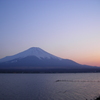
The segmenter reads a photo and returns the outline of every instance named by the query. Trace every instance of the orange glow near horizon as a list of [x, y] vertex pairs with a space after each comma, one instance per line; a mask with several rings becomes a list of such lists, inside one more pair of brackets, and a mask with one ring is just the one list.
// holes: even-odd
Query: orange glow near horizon
[[83, 59], [85, 58], [77, 60], [78, 63], [88, 65], [95, 66], [99, 66], [100, 68], [100, 57], [96, 57], [92, 58], [93, 57], [88, 57], [87, 59]]
[[[83, 54], [79, 56], [78, 54], [78, 57], [76, 53], [76, 55], [66, 55], [68, 54], [64, 55], [64, 53], [62, 56], [58, 56], [61, 57], [65, 59], [69, 59], [74, 61], [80, 64], [87, 65], [96, 66], [100, 67], [100, 54], [96, 53], [92, 54], [94, 53], [89, 53], [91, 54]], [[66, 56], [67, 56], [67, 57], [66, 58]]]
[[95, 66], [99, 66], [100, 68], [100, 53], [96, 53], [98, 52], [94, 53], [92, 55], [92, 53], [89, 55], [85, 55], [86, 58], [85, 59], [81, 59], [83, 60], [81, 61], [82, 60], [78, 61], [83, 63], [81, 64], [85, 64]]
[[79, 63], [87, 65], [96, 66], [100, 67], [100, 61], [99, 60], [95, 60], [91, 59], [92, 60], [89, 60], [85, 61], [87, 60], [81, 61], [79, 61]]

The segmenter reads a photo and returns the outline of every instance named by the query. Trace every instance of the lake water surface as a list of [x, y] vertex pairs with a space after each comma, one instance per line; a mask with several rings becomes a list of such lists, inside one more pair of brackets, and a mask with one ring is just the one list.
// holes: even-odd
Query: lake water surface
[[69, 74], [0, 74], [0, 100], [84, 100], [88, 99], [88, 100], [92, 99], [100, 94], [100, 73], [75, 73], [77, 74], [71, 73], [67, 73]]

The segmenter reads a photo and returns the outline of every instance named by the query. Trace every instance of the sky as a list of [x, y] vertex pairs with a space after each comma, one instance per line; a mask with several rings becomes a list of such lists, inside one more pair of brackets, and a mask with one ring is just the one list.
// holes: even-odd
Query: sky
[[2, 58], [6, 56], [10, 56], [18, 53], [28, 49], [31, 47], [39, 47], [44, 50], [56, 56], [66, 59], [70, 59], [79, 63], [82, 64], [90, 65], [95, 66], [100, 66], [100, 0], [0, 0], [0, 58]]

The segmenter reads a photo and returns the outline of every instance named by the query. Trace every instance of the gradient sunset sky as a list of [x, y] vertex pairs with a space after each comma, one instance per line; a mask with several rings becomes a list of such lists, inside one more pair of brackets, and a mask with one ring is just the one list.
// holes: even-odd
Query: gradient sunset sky
[[59, 57], [73, 60], [81, 64], [100, 66], [100, 0], [0, 0], [0, 58], [7, 56], [13, 55], [23, 51], [31, 47], [39, 47], [44, 50], [54, 55]]

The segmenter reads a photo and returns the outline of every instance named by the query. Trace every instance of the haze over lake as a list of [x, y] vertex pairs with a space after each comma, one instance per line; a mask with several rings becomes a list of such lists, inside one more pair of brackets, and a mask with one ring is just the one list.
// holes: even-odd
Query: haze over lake
[[94, 98], [94, 97], [99, 95], [100, 93], [100, 73], [76, 73], [78, 74], [72, 73], [68, 73], [70, 74], [0, 74], [0, 100], [86, 100], [86, 98], [89, 100]]

